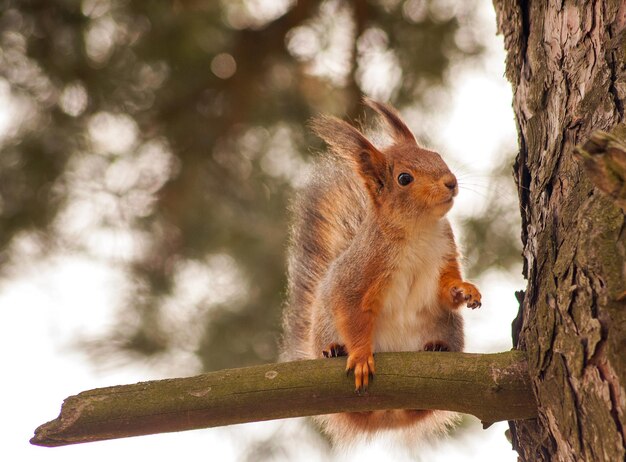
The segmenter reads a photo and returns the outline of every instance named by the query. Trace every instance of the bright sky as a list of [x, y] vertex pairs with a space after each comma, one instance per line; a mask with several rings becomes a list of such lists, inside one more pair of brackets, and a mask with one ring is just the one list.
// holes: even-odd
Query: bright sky
[[[279, 430], [297, 439], [303, 425], [301, 421], [268, 422], [241, 426], [135, 438], [49, 449], [31, 446], [28, 442], [36, 426], [56, 417], [63, 398], [89, 388], [161, 378], [188, 373], [142, 366], [97, 368], [71, 344], [79, 336], [91, 336], [105, 332], [112, 318], [111, 308], [117, 305], [115, 286], [123, 283], [122, 276], [106, 263], [77, 256], [63, 256], [49, 260], [16, 275], [0, 285], [0, 306], [4, 311], [0, 334], [0, 349], [5, 352], [1, 393], [4, 398], [3, 417], [0, 421], [0, 460], [101, 461], [143, 459], [153, 462], [174, 460], [181, 457], [225, 461], [240, 460], [242, 442], [269, 436]], [[504, 57], [501, 37], [495, 38], [495, 18], [490, 4], [485, 3], [483, 14], [486, 31], [493, 39], [486, 66], [480, 69], [458, 70], [450, 77], [455, 85], [452, 112], [431, 123], [443, 152], [472, 170], [484, 183], [488, 180], [481, 176], [504, 154], [503, 149], [513, 149], [515, 138], [510, 89], [504, 78]], [[524, 286], [521, 277], [513, 280], [508, 274], [488, 273], [477, 282], [483, 293], [483, 308], [466, 312], [467, 335], [467, 351], [482, 352], [505, 350], [511, 348], [510, 323], [518, 310], [513, 292]], [[442, 442], [436, 447], [418, 448], [417, 452], [424, 460], [465, 462], [516, 461], [516, 456], [503, 434], [508, 425], [500, 423], [485, 431], [467, 432], [458, 439]], [[336, 455], [339, 461], [410, 460], [407, 451], [384, 442], [377, 442], [356, 452]], [[461, 190], [454, 212], [463, 215], [466, 208], [480, 209], [484, 204], [484, 194]], [[283, 460], [323, 460], [319, 454], [303, 449], [303, 453], [287, 455]], [[0, 103], [0, 127], [7, 119], [7, 107]], [[7, 93], [0, 87], [0, 98], [5, 101]]]

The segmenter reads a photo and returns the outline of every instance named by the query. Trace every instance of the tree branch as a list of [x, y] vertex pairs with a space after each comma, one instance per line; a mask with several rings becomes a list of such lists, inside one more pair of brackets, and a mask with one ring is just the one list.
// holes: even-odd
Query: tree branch
[[388, 409], [442, 409], [472, 414], [485, 422], [534, 418], [538, 412], [528, 375], [524, 352], [510, 351], [496, 354], [440, 353], [430, 352], [406, 353], [381, 353], [376, 355], [377, 373], [367, 394], [355, 395], [353, 380], [345, 378], [345, 358], [290, 362], [219, 371], [192, 377], [154, 381], [89, 390], [68, 398], [64, 401], [59, 418], [38, 427], [30, 443], [49, 447], [133, 436], [211, 427], [256, 421], [350, 411], [366, 411]]

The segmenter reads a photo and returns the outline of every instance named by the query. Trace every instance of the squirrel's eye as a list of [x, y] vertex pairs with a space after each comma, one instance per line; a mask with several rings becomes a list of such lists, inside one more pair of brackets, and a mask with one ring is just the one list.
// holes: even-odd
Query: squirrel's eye
[[398, 177], [398, 182], [401, 186], [405, 186], [411, 183], [414, 179], [412, 175], [408, 173], [401, 173]]

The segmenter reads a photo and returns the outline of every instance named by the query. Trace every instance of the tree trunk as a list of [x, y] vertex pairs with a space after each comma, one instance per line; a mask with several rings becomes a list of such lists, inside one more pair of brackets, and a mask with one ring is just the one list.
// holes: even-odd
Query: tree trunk
[[588, 140], [595, 129], [609, 130], [622, 121], [626, 91], [625, 54], [626, 1], [564, 1], [494, 0], [499, 31], [504, 37], [507, 59], [506, 73], [514, 92], [513, 105], [518, 126], [520, 149], [515, 166], [522, 218], [524, 273], [528, 283], [513, 330], [516, 347], [528, 351], [529, 368], [539, 407], [539, 419], [511, 422], [515, 448], [523, 461], [621, 461], [625, 459], [626, 361], [625, 251], [624, 212], [592, 182], [593, 177], [575, 153], [575, 146]]

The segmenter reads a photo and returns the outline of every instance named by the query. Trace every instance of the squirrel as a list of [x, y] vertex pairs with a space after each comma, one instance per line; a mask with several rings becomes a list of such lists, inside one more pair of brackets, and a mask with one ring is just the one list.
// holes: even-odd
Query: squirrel
[[[462, 351], [464, 344], [463, 320], [458, 308], [464, 304], [471, 308], [481, 307], [481, 295], [476, 286], [462, 279], [457, 248], [451, 227], [446, 217], [458, 192], [457, 180], [439, 154], [419, 146], [413, 134], [393, 107], [365, 98], [363, 102], [378, 114], [393, 143], [379, 150], [355, 126], [334, 117], [320, 116], [312, 120], [312, 129], [331, 149], [315, 163], [310, 180], [292, 206], [294, 216], [288, 260], [288, 302], [284, 310], [282, 360], [315, 359], [325, 357], [347, 356], [346, 371], [353, 371], [356, 392], [366, 391], [375, 372], [375, 352], [402, 351]], [[442, 430], [454, 414], [444, 411], [411, 410], [393, 410], [334, 414], [317, 418], [332, 438], [342, 442], [361, 433], [370, 434], [380, 430], [409, 427], [429, 419]]]

